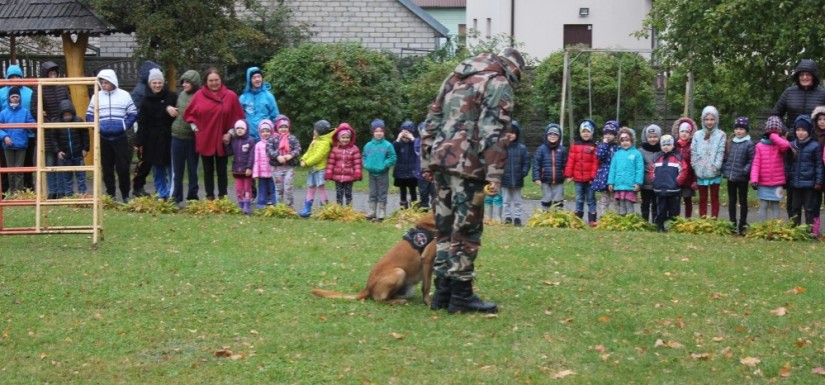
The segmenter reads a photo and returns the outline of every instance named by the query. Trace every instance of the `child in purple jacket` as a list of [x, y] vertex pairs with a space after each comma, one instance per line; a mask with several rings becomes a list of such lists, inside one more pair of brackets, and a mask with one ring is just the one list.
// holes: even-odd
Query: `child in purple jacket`
[[230, 143], [225, 144], [225, 151], [227, 155], [234, 155], [231, 170], [234, 178], [238, 207], [242, 209], [244, 213], [248, 215], [251, 213], [252, 183], [252, 176], [254, 157], [255, 140], [248, 133], [246, 121], [241, 119], [236, 122], [234, 126], [235, 135], [231, 138]]

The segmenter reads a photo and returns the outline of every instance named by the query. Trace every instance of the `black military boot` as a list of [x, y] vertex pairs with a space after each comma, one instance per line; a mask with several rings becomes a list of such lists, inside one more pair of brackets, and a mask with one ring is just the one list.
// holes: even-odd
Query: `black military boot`
[[465, 281], [457, 280], [450, 280], [451, 290], [451, 295], [448, 308], [448, 313], [453, 314], [457, 312], [497, 313], [498, 309], [495, 303], [482, 301], [479, 297], [475, 295], [473, 291], [472, 280]]
[[430, 307], [433, 310], [438, 310], [447, 308], [450, 302], [451, 292], [450, 279], [446, 277], [436, 277], [434, 280], [435, 291], [431, 298]]

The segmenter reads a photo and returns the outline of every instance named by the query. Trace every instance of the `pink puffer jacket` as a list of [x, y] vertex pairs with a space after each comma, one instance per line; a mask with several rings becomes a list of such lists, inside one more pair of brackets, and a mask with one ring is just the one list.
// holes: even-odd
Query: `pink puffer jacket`
[[770, 139], [773, 144], [767, 144], [760, 141], [755, 147], [755, 152], [750, 175], [750, 183], [762, 186], [780, 186], [786, 183], [784, 160], [784, 153], [790, 149], [790, 143], [786, 140], [776, 133], [771, 133]]

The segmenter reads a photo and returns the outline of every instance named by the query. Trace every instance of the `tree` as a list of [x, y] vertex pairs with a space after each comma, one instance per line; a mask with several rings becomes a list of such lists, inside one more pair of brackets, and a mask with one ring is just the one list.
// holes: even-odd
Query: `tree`
[[683, 74], [692, 71], [698, 83], [703, 83], [712, 88], [703, 92], [709, 96], [708, 100], [697, 101], [699, 105], [714, 104], [732, 121], [734, 114], [727, 111], [748, 115], [772, 106], [784, 88], [790, 84], [789, 75], [795, 64], [802, 58], [812, 58], [820, 63], [825, 54], [825, 25], [821, 19], [822, 2], [817, 0], [788, 1], [784, 0], [657, 0], [644, 23], [645, 30], [637, 32], [643, 36], [655, 30], [658, 46], [654, 53], [664, 67]]

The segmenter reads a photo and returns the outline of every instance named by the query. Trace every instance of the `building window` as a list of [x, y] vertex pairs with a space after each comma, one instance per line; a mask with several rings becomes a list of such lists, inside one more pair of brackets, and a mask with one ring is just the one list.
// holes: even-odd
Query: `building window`
[[491, 38], [491, 27], [492, 21], [491, 23], [491, 18], [487, 18], [486, 21], [486, 38], [489, 39]]

